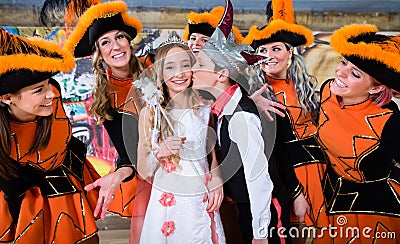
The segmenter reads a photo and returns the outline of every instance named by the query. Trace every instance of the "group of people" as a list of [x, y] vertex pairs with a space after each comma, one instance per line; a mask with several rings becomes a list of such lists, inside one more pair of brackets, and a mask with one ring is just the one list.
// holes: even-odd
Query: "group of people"
[[[130, 243], [291, 243], [304, 236], [316, 243], [398, 243], [400, 239], [400, 158], [395, 140], [400, 138], [399, 110], [392, 100], [392, 93], [400, 90], [400, 36], [379, 35], [376, 26], [366, 24], [345, 26], [333, 32], [330, 44], [343, 58], [337, 66], [334, 78], [323, 83], [317, 94], [317, 79], [308, 73], [304, 60], [294, 49], [314, 43], [312, 31], [296, 23], [291, 0], [273, 0], [267, 25], [260, 27], [252, 26], [244, 39], [233, 23], [233, 6], [228, 0], [225, 7], [217, 7], [209, 13], [190, 13], [183, 37], [172, 35], [158, 47], [151, 64], [144, 63], [135, 55], [131, 42], [142, 29], [141, 21], [127, 14], [125, 2], [72, 1], [67, 8], [80, 18], [62, 49], [54, 43], [37, 38], [30, 39], [13, 35], [1, 29], [0, 44], [0, 143], [0, 242], [33, 243], [99, 243], [95, 221], [110, 212], [131, 218]], [[101, 178], [86, 157], [86, 146], [72, 135], [71, 125], [62, 106], [62, 96], [58, 83], [51, 77], [60, 72], [70, 72], [74, 67], [74, 58], [92, 56], [95, 81], [91, 113], [106, 129], [118, 153], [116, 168]]]

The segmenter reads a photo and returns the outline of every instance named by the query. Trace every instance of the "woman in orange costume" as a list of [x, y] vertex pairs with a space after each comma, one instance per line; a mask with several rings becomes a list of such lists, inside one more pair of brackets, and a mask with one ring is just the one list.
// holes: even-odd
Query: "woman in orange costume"
[[[136, 193], [141, 192], [140, 196], [145, 198], [145, 189], [149, 190], [151, 186], [144, 181], [138, 181], [135, 168], [137, 157], [138, 129], [138, 115], [142, 106], [142, 102], [136, 88], [132, 83], [138, 76], [143, 69], [140, 62], [133, 52], [131, 42], [141, 30], [142, 26], [139, 20], [128, 15], [126, 3], [119, 1], [114, 1], [102, 3], [97, 1], [63, 1], [52, 1], [53, 5], [43, 7], [42, 16], [47, 12], [54, 9], [54, 2], [58, 2], [60, 9], [64, 10], [67, 3], [67, 16], [72, 13], [81, 14], [78, 22], [65, 44], [65, 48], [73, 53], [76, 58], [92, 56], [95, 79], [95, 85], [92, 93], [94, 100], [91, 109], [92, 115], [96, 118], [98, 123], [103, 124], [117, 150], [119, 157], [117, 161], [115, 170], [92, 184], [88, 185], [85, 189], [89, 190], [100, 186], [99, 198], [95, 214], [101, 213], [101, 218], [105, 217], [107, 210], [128, 217], [132, 217], [134, 204], [140, 197]], [[138, 213], [134, 213], [135, 216], [145, 214], [143, 209]], [[85, 9], [87, 4], [89, 8]]]
[[[262, 65], [262, 75], [268, 85], [264, 86], [252, 96], [262, 111], [268, 112], [265, 99], [260, 94], [266, 90], [269, 84], [279, 102], [286, 106], [286, 115], [288, 116], [295, 139], [291, 144], [293, 144], [292, 161], [296, 176], [300, 182], [300, 191], [296, 191], [296, 195], [292, 194], [293, 208], [291, 222], [296, 223], [304, 223], [308, 226], [318, 226], [318, 222], [327, 222], [320, 217], [320, 211], [324, 209], [324, 205], [320, 180], [323, 176], [325, 165], [325, 159], [315, 139], [316, 127], [319, 105], [314, 91], [316, 84], [315, 78], [308, 74], [303, 57], [294, 53], [294, 47], [313, 44], [313, 38], [312, 31], [300, 25], [295, 24], [294, 13], [291, 0], [272, 0], [272, 7], [273, 16], [269, 23], [262, 27], [252, 26], [243, 42], [250, 45], [255, 49], [257, 54], [267, 56], [270, 60]], [[297, 144], [302, 144], [299, 148]]]
[[[324, 193], [327, 205], [327, 212], [331, 221], [325, 232], [319, 234], [324, 237], [329, 235], [334, 243], [400, 243], [400, 169], [399, 165], [400, 155], [398, 147], [400, 116], [399, 110], [395, 103], [391, 101], [392, 95], [391, 89], [400, 90], [400, 36], [393, 37], [377, 34], [377, 28], [372, 25], [349, 25], [335, 31], [331, 38], [331, 45], [343, 58], [336, 68], [335, 79], [326, 81], [321, 88], [321, 106], [318, 131], [318, 140], [326, 151], [330, 161], [323, 181]], [[320, 238], [316, 238], [314, 242], [319, 242]], [[359, 231], [358, 237], [354, 229]]]
[[57, 82], [50, 77], [59, 72], [70, 72], [74, 66], [73, 56], [68, 52], [60, 48], [57, 44], [40, 39], [28, 39], [12, 35], [1, 29], [0, 42], [1, 52], [0, 61], [0, 126], [1, 134], [0, 153], [1, 157], [0, 172], [0, 242], [27, 243], [98, 243], [97, 229], [93, 212], [95, 208], [98, 195], [97, 191], [86, 192], [83, 188], [87, 184], [91, 183], [100, 177], [92, 166], [86, 159], [86, 148], [84, 144], [72, 136], [71, 126], [61, 103], [60, 88]]

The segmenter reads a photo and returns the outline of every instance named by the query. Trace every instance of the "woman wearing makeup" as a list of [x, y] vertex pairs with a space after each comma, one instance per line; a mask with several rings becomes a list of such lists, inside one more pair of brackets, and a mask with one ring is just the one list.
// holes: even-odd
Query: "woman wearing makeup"
[[0, 242], [25, 244], [32, 243], [99, 243], [94, 213], [98, 195], [97, 191], [85, 192], [84, 186], [100, 178], [91, 164], [86, 159], [86, 146], [80, 141], [72, 136], [72, 128], [62, 105], [60, 87], [56, 81], [50, 77], [60, 72], [68, 72], [72, 70], [75, 64], [72, 54], [62, 49], [55, 43], [39, 39], [28, 39], [10, 34], [0, 28], [0, 121], [1, 138], [0, 143]]
[[[139, 60], [135, 55], [131, 42], [142, 29], [141, 21], [127, 14], [127, 5], [121, 1], [100, 2], [96, 1], [59, 1], [59, 9], [64, 10], [67, 4], [67, 16], [74, 14], [79, 16], [79, 20], [65, 44], [65, 48], [73, 53], [76, 58], [92, 56], [93, 68], [95, 79], [95, 83], [92, 94], [93, 102], [90, 111], [99, 124], [103, 124], [115, 147], [119, 156], [114, 170], [97, 181], [87, 186], [85, 190], [89, 190], [100, 187], [100, 193], [95, 213], [104, 219], [107, 211], [117, 213], [125, 217], [143, 218], [145, 209], [140, 206], [145, 206], [149, 196], [150, 186], [147, 182], [140, 180], [135, 176], [136, 172], [138, 133], [138, 123], [139, 113], [142, 107], [141, 96], [132, 82], [136, 80], [143, 69]], [[49, 11], [53, 11], [56, 5], [44, 6], [42, 13], [43, 17]], [[131, 230], [136, 230], [136, 226], [131, 226]], [[134, 204], [142, 201], [144, 204]]]
[[[65, 48], [73, 53], [76, 58], [92, 56], [93, 68], [95, 79], [95, 83], [92, 94], [93, 98], [93, 103], [90, 110], [92, 116], [96, 119], [98, 124], [103, 124], [106, 130], [118, 152], [118, 157], [115, 170], [94, 183], [87, 186], [87, 191], [100, 186], [100, 195], [95, 213], [100, 214], [101, 218], [105, 217], [107, 210], [119, 213], [123, 216], [130, 217], [132, 212], [133, 199], [137, 183], [136, 178], [132, 180], [136, 172], [134, 166], [136, 162], [138, 114], [141, 108], [141, 102], [135, 88], [132, 84], [142, 70], [141, 64], [133, 51], [131, 40], [140, 32], [142, 27], [140, 21], [128, 15], [126, 3], [118, 1], [112, 1], [104, 3], [98, 3], [91, 6], [80, 16], [77, 24], [65, 44]], [[82, 5], [76, 5], [77, 10]], [[108, 207], [112, 201], [110, 208]]]
[[[319, 108], [319, 103], [315, 92], [316, 78], [308, 74], [304, 59], [293, 51], [297, 47], [311, 45], [314, 39], [312, 31], [295, 23], [292, 0], [273, 0], [270, 6], [273, 14], [269, 23], [263, 27], [252, 26], [243, 42], [252, 46], [258, 55], [266, 56], [270, 59], [261, 65], [261, 75], [266, 84], [251, 96], [259, 107], [268, 117], [269, 101], [260, 95], [268, 87], [273, 90], [276, 99], [286, 107], [285, 114], [289, 119], [292, 132], [295, 138], [289, 143], [290, 153], [290, 161], [300, 185], [288, 185], [292, 201], [291, 222], [296, 225], [317, 226], [320, 221], [327, 221], [320, 218], [320, 212], [324, 205], [320, 181], [323, 176], [326, 161], [322, 151], [315, 139], [316, 127]], [[279, 133], [276, 139], [281, 140]], [[278, 122], [283, 119], [277, 117]]]
[[[326, 212], [330, 219], [330, 231], [337, 235], [320, 234], [324, 237], [330, 237], [332, 243], [398, 243], [400, 239], [400, 169], [399, 164], [400, 156], [398, 146], [400, 116], [398, 108], [392, 100], [392, 90], [400, 91], [400, 37], [377, 34], [378, 30], [374, 25], [355, 25], [344, 26], [335, 31], [331, 37], [330, 45], [344, 58], [336, 67], [335, 78], [324, 83], [321, 88], [321, 109], [317, 134], [319, 141], [329, 157], [329, 161], [323, 181], [323, 188], [325, 199], [327, 205]], [[327, 243], [323, 238], [315, 238], [314, 243]]]

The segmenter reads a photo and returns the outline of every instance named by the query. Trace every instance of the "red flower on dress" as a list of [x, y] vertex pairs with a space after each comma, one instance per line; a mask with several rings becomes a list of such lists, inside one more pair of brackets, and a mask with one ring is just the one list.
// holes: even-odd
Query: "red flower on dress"
[[176, 166], [173, 163], [171, 158], [169, 157], [170, 158], [165, 158], [161, 159], [161, 164], [164, 169], [165, 170], [169, 173], [174, 172], [176, 170]]
[[168, 193], [164, 192], [159, 200], [159, 201], [163, 207], [169, 207], [175, 205], [176, 203], [174, 196], [172, 193]]
[[165, 221], [163, 225], [161, 230], [163, 234], [167, 237], [171, 235], [175, 230], [175, 225], [173, 221]]

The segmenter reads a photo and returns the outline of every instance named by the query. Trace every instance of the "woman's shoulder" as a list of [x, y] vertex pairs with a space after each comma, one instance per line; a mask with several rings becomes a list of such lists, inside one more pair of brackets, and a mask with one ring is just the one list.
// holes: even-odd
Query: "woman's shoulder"
[[328, 79], [324, 81], [320, 87], [320, 92], [322, 93], [324, 90], [329, 89], [330, 85], [330, 84], [334, 79], [332, 78], [330, 79]]
[[400, 123], [400, 115], [399, 104], [398, 104], [393, 101], [390, 102], [386, 105], [381, 108], [385, 109], [389, 109], [393, 114], [392, 116], [396, 121], [396, 122]]
[[60, 85], [55, 79], [51, 78], [50, 77], [49, 82], [53, 87], [53, 92], [55, 92], [55, 97], [61, 97], [61, 87]]
[[321, 104], [324, 100], [325, 100], [329, 98], [331, 95], [330, 88], [331, 84], [334, 79], [332, 78], [333, 79], [329, 79], [322, 83], [322, 84], [319, 91], [320, 97]]

